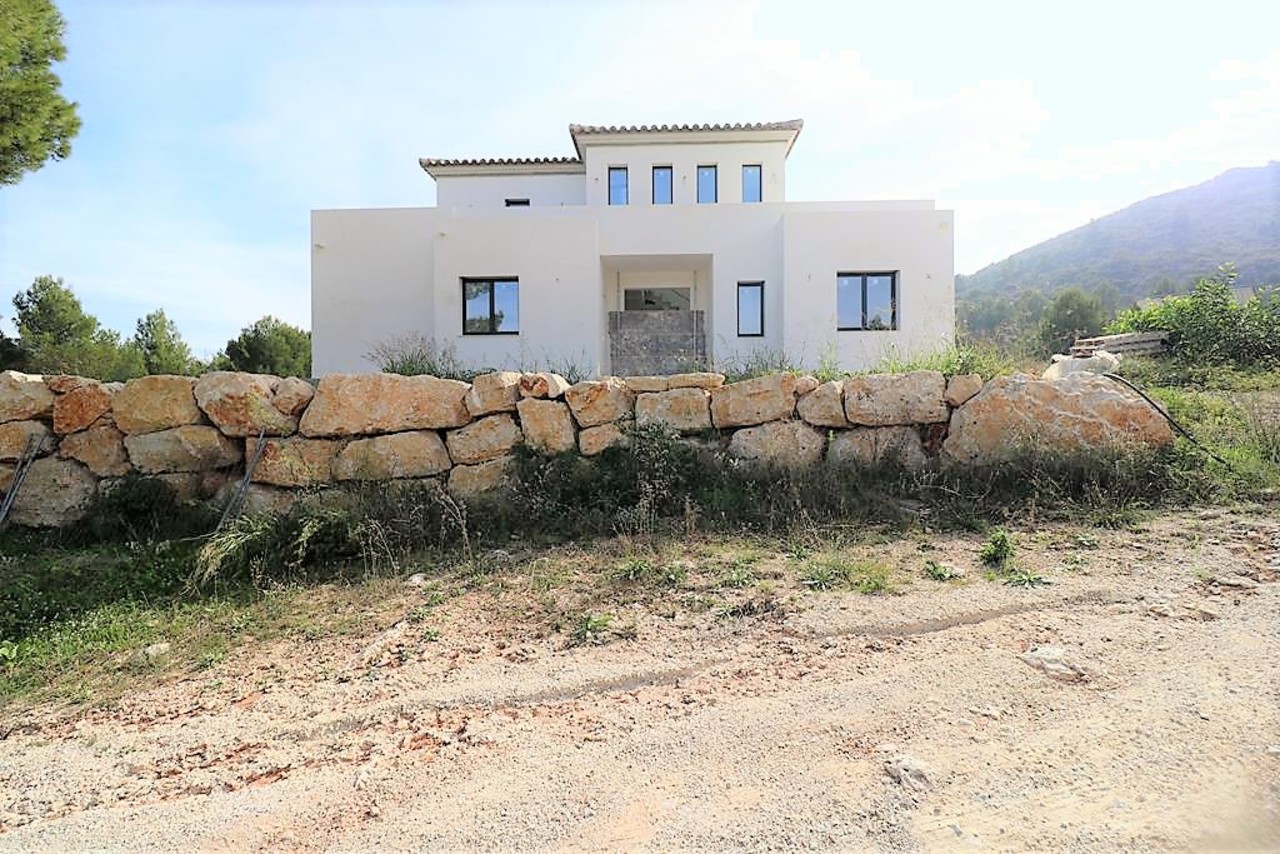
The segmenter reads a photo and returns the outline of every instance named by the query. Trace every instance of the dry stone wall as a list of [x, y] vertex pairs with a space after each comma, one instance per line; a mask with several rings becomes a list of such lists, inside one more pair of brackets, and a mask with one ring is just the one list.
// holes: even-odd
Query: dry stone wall
[[491, 373], [466, 382], [424, 376], [332, 375], [316, 382], [220, 371], [200, 377], [151, 376], [120, 384], [66, 376], [39, 376], [0, 372], [0, 490], [7, 490], [24, 449], [34, 446], [37, 457], [15, 499], [11, 519], [23, 526], [63, 526], [81, 517], [95, 496], [132, 472], [162, 478], [183, 501], [227, 497], [251, 460], [257, 460], [248, 506], [256, 510], [286, 507], [296, 489], [355, 481], [432, 478], [460, 497], [500, 490], [517, 444], [542, 453], [576, 452], [590, 457], [629, 441], [631, 425], [660, 425], [742, 463], [792, 467], [895, 461], [906, 466], [991, 463], [1033, 447], [1071, 452], [1127, 444], [1158, 446], [1174, 441], [1168, 426], [1138, 395], [1100, 376], [1074, 374], [1053, 382], [1015, 375], [984, 383], [977, 375], [946, 378], [937, 372], [858, 376], [823, 383], [811, 377], [778, 374], [729, 384], [717, 373], [605, 378], [571, 384], [555, 374]]

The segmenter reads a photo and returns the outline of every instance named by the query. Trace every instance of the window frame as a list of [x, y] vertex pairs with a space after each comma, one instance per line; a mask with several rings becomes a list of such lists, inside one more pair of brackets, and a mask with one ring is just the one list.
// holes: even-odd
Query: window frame
[[[860, 332], [885, 332], [900, 331], [899, 292], [899, 270], [883, 271], [841, 271], [836, 273], [837, 285], [837, 304], [836, 309], [837, 331]], [[888, 328], [876, 329], [867, 327], [867, 295], [868, 279], [874, 277], [890, 277], [891, 322]], [[840, 325], [838, 296], [839, 280], [843, 278], [855, 278], [860, 278], [861, 318], [861, 326], [853, 327]]]
[[[753, 280], [749, 281], [738, 281], [737, 286], [736, 325], [738, 338], [765, 338], [765, 321], [766, 317], [764, 296], [765, 292], [765, 282], [761, 280]], [[744, 288], [758, 288], [759, 296], [759, 332], [753, 333], [743, 333], [742, 328], [742, 304], [741, 295]]]
[[[627, 166], [623, 165], [621, 166], [609, 166], [607, 170], [607, 200], [608, 206], [625, 206], [629, 205], [629, 170]], [[623, 177], [623, 193], [625, 197], [621, 202], [615, 201], [614, 194], [613, 175], [620, 172]]]
[[[695, 176], [695, 199], [697, 204], [718, 204], [718, 164], [700, 164], [696, 167]], [[700, 174], [703, 169], [711, 169], [713, 178], [712, 187], [713, 192], [711, 200], [704, 200], [701, 196], [701, 187]]]
[[[651, 171], [651, 204], [657, 206], [662, 206], [673, 205], [674, 201], [674, 170], [672, 165], [653, 165]], [[656, 177], [659, 171], [665, 171], [668, 177], [667, 189], [668, 195], [668, 200], [664, 202], [657, 201], [656, 192], [658, 184], [657, 185]]]
[[[759, 203], [763, 203], [763, 168], [762, 164], [742, 164], [742, 202], [748, 204]], [[746, 199], [746, 194], [747, 186], [746, 177], [748, 169], [755, 169], [758, 177], [757, 187], [758, 191], [758, 197], [752, 200]]]
[[[505, 331], [494, 329], [494, 322], [496, 311], [496, 283], [513, 283], [516, 287], [517, 310], [519, 306], [519, 278], [515, 276], [491, 276], [489, 277], [462, 277], [460, 281], [462, 301], [461, 310], [462, 332], [463, 336], [502, 336], [519, 335], [519, 317], [517, 313], [517, 329]], [[488, 284], [488, 310], [489, 329], [484, 331], [469, 331], [467, 323], [467, 300], [466, 293], [467, 285]]]

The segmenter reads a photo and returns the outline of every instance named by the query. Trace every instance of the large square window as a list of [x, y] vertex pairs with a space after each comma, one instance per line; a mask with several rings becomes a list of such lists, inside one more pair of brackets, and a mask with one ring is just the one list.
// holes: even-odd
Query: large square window
[[715, 165], [697, 166], [697, 203], [714, 203], [718, 201], [717, 169]]
[[838, 273], [837, 278], [837, 330], [864, 330], [871, 331], [894, 330], [898, 329], [897, 294], [897, 272], [878, 272], [874, 273]]
[[742, 169], [742, 202], [747, 203], [762, 202], [762, 166], [758, 165], [744, 165]]
[[673, 171], [671, 166], [654, 166], [652, 170], [652, 205], [670, 205], [673, 201]]
[[628, 205], [628, 171], [626, 167], [610, 167], [608, 171], [609, 186], [608, 191], [608, 205]]
[[764, 333], [764, 327], [763, 282], [739, 282], [737, 288], [737, 321], [739, 337], [762, 337]]
[[519, 284], [516, 278], [488, 279], [466, 279], [462, 280], [463, 298], [463, 333], [469, 335], [517, 334], [519, 330]]

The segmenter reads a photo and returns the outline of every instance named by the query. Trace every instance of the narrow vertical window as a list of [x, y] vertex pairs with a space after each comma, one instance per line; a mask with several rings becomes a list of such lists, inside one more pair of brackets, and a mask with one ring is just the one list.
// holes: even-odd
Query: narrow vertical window
[[718, 199], [717, 176], [717, 167], [712, 165], [697, 166], [697, 203], [716, 203]]
[[609, 186], [608, 191], [608, 205], [628, 205], [628, 171], [626, 167], [610, 167], [608, 171]]
[[760, 337], [764, 335], [764, 327], [763, 282], [739, 282], [737, 288], [737, 320], [739, 337]]
[[742, 169], [742, 202], [747, 203], [762, 202], [762, 165], [755, 165], [744, 165]]
[[673, 172], [671, 166], [654, 166], [652, 170], [652, 205], [671, 205], [673, 200]]

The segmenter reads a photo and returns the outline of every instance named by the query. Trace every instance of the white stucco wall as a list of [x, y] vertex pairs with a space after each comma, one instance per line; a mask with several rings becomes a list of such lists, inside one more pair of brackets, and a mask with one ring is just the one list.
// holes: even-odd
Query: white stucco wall
[[528, 198], [532, 207], [556, 207], [568, 205], [582, 205], [585, 201], [585, 185], [583, 173], [579, 172], [569, 174], [485, 175], [470, 175], [442, 176], [436, 179], [437, 191], [437, 208], [442, 210], [475, 208], [486, 209], [505, 209], [505, 200], [511, 198]]
[[785, 174], [786, 142], [772, 142], [733, 142], [674, 144], [592, 145], [583, 152], [586, 166], [585, 185], [586, 204], [594, 206], [608, 205], [608, 171], [609, 167], [624, 166], [628, 168], [629, 206], [650, 206], [652, 199], [652, 167], [657, 166], [673, 166], [673, 205], [696, 205], [697, 166], [715, 164], [718, 168], [718, 196], [720, 204], [742, 204], [742, 167], [745, 163], [762, 165], [762, 197], [764, 202], [785, 202]]
[[313, 371], [317, 376], [337, 372], [361, 372], [377, 370], [365, 356], [376, 343], [432, 328], [432, 223], [439, 213], [430, 207], [397, 209], [319, 210], [311, 212], [311, 254]]
[[[845, 213], [802, 212], [788, 213], [784, 220], [785, 279], [783, 344], [790, 357], [814, 365], [826, 353], [834, 351], [842, 368], [858, 370], [872, 367], [887, 355], [907, 356], [944, 349], [954, 341], [954, 264], [952, 212], [929, 210], [887, 210]], [[838, 272], [898, 271], [898, 331], [836, 331], [836, 277]]]

